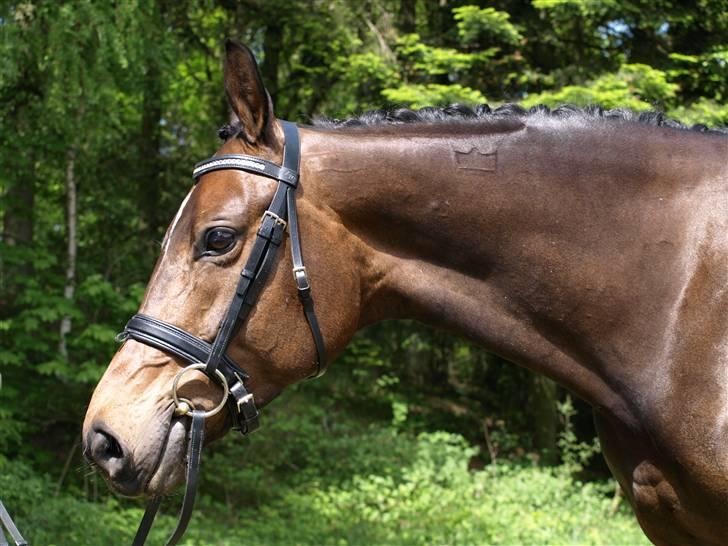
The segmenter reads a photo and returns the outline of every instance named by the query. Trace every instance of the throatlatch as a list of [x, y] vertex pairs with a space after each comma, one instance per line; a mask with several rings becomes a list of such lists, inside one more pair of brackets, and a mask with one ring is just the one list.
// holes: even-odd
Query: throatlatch
[[[196, 184], [206, 173], [227, 169], [241, 170], [277, 180], [278, 184], [270, 205], [264, 213], [251, 251], [240, 275], [234, 296], [219, 326], [215, 341], [211, 344], [178, 327], [161, 320], [142, 314], [136, 314], [129, 321], [120, 336], [120, 340], [132, 339], [173, 355], [191, 365], [181, 370], [174, 380], [173, 393], [177, 415], [191, 415], [192, 421], [189, 434], [186, 489], [177, 527], [167, 542], [168, 546], [176, 544], [183, 534], [189, 521], [194, 503], [199, 472], [200, 455], [204, 439], [204, 419], [220, 410], [226, 403], [233, 422], [233, 427], [245, 435], [259, 427], [259, 416], [252, 394], [244, 387], [249, 375], [225, 354], [236, 329], [249, 315], [273, 268], [277, 252], [283, 242], [286, 227], [290, 234], [293, 274], [304, 313], [312, 334], [318, 357], [315, 371], [310, 377], [319, 377], [326, 371], [327, 361], [324, 341], [314, 309], [310, 283], [303, 260], [296, 207], [295, 191], [299, 182], [300, 144], [297, 125], [280, 119], [285, 138], [282, 166], [254, 156], [231, 154], [213, 157], [195, 165], [193, 174]], [[195, 409], [190, 401], [177, 397], [176, 387], [180, 376], [192, 369], [198, 369], [224, 388], [223, 402], [211, 412], [203, 412]], [[149, 504], [133, 542], [133, 546], [142, 546], [147, 537], [160, 504], [161, 498], [155, 498]]]

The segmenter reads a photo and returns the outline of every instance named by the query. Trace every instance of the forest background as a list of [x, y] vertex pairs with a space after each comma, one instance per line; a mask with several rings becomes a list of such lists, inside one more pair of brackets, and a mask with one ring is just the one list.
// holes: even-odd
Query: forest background
[[[0, 374], [0, 495], [34, 545], [100, 545], [128, 543], [141, 514], [142, 502], [111, 496], [102, 480], [83, 464], [79, 447], [80, 425], [92, 390], [117, 346], [113, 338], [138, 305], [166, 227], [190, 185], [190, 166], [216, 149], [216, 129], [228, 119], [221, 68], [223, 39], [232, 36], [252, 46], [280, 117], [304, 123], [319, 115], [342, 117], [371, 108], [461, 103], [586, 104], [660, 111], [689, 124], [728, 125], [728, 3], [724, 0], [508, 0], [489, 2], [446, 0], [233, 0], [0, 1]], [[408, 321], [378, 324], [360, 334], [323, 380], [298, 385], [265, 410], [262, 430], [246, 440], [234, 436], [212, 447], [203, 460], [202, 498], [185, 544], [647, 544], [599, 455], [588, 407], [551, 383], [455, 337]], [[159, 543], [171, 527], [175, 497], [156, 531]]]

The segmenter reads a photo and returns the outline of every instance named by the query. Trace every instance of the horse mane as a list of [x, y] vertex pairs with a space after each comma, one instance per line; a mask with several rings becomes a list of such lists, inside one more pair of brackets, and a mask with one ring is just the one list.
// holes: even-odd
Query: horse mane
[[[606, 109], [597, 105], [582, 107], [564, 104], [552, 109], [542, 104], [526, 109], [516, 104], [509, 103], [495, 108], [482, 104], [472, 107], [461, 104], [454, 104], [444, 107], [426, 107], [416, 110], [401, 108], [371, 110], [355, 116], [344, 119], [335, 119], [324, 117], [313, 118], [312, 126], [328, 129], [336, 129], [358, 127], [369, 127], [423, 123], [451, 123], [461, 121], [494, 119], [510, 117], [525, 117], [539, 115], [557, 118], [563, 118], [580, 116], [594, 119], [627, 121], [659, 127], [665, 127], [707, 133], [728, 135], [728, 127], [710, 128], [703, 124], [687, 125], [665, 116], [664, 112], [652, 111], [638, 112], [625, 108]], [[218, 133], [220, 139], [226, 140], [239, 134], [241, 130], [240, 121], [221, 127]]]

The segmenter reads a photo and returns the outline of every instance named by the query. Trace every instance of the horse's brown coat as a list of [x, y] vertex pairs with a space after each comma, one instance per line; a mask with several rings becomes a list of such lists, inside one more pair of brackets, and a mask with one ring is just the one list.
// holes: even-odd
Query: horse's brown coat
[[[558, 381], [593, 405], [605, 455], [651, 541], [663, 545], [724, 544], [728, 530], [728, 138], [578, 115], [564, 119], [536, 116], [347, 129], [301, 128], [302, 172], [298, 198], [301, 232], [318, 314], [329, 353], [336, 356], [361, 326], [387, 318], [409, 317], [464, 334], [490, 350]], [[140, 311], [172, 323], [210, 341], [225, 310], [258, 221], [274, 190], [273, 181], [234, 171], [220, 171], [203, 176], [169, 233]], [[105, 468], [113, 485], [130, 494], [166, 492], [182, 479], [183, 425], [171, 427], [170, 381], [181, 364], [150, 348], [128, 341], [114, 357], [90, 404], [84, 428], [86, 441], [99, 427], [116, 437], [125, 451], [124, 465]], [[286, 253], [228, 353], [251, 374], [250, 387], [261, 407], [285, 387], [308, 376], [315, 367], [315, 349], [296, 296]], [[218, 153], [248, 153], [280, 161], [282, 138], [250, 53], [231, 44], [226, 63], [226, 88], [237, 117], [245, 122], [245, 134], [228, 140]], [[207, 228], [220, 225], [231, 227], [240, 235], [235, 249], [220, 258], [200, 258], [195, 249]], [[182, 387], [198, 405], [209, 408], [220, 398], [216, 388], [200, 375]], [[222, 417], [208, 424], [212, 437], [225, 433]]]

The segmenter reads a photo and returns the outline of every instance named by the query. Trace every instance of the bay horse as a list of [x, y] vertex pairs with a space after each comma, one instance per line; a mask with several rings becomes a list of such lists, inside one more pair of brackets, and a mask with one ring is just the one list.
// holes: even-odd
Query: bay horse
[[[326, 353], [336, 357], [361, 327], [386, 319], [409, 318], [465, 335], [490, 351], [551, 378], [591, 404], [605, 458], [629, 500], [646, 535], [657, 545], [720, 545], [728, 541], [728, 138], [718, 131], [689, 131], [654, 114], [569, 108], [524, 110], [509, 105], [492, 111], [485, 107], [374, 112], [344, 121], [322, 121], [300, 129], [300, 183], [296, 200], [308, 271]], [[205, 173], [189, 193], [169, 227], [140, 311], [212, 343], [233, 294], [260, 219], [277, 188], [274, 180], [244, 171], [228, 169]], [[153, 496], [167, 493], [184, 480], [186, 420], [175, 415], [170, 385], [185, 363], [170, 353], [129, 338], [118, 350], [92, 396], [83, 427], [84, 451], [107, 476], [110, 485], [123, 494]], [[235, 331], [226, 355], [246, 371], [245, 386], [262, 408], [287, 386], [310, 376], [319, 365], [317, 350], [291, 278], [292, 259], [282, 252], [247, 321]], [[215, 155], [244, 154], [280, 165], [286, 144], [282, 122], [276, 119], [252, 52], [238, 43], [226, 43], [224, 87], [236, 120], [223, 131], [224, 143]], [[222, 399], [219, 385], [207, 376], [195, 371], [181, 381], [185, 397], [196, 407], [210, 409]], [[203, 425], [209, 441], [225, 435], [232, 421], [221, 412]]]

